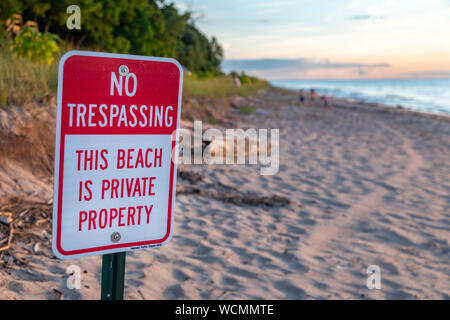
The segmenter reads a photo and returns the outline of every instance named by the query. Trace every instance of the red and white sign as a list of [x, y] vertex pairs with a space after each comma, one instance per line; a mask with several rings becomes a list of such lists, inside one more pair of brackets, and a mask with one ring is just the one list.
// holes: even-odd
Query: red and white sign
[[180, 120], [182, 87], [182, 68], [175, 59], [78, 51], [70, 51], [63, 56], [59, 64], [57, 107], [57, 123], [55, 157], [53, 229], [53, 250], [56, 256], [62, 259], [68, 259], [164, 245], [170, 240], [173, 228], [177, 154], [178, 147], [176, 135]]

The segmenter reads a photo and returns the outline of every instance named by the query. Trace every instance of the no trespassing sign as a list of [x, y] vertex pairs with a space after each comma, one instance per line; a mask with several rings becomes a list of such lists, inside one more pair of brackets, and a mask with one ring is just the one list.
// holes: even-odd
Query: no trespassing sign
[[177, 152], [177, 131], [180, 119], [182, 87], [182, 67], [174, 59], [79, 51], [71, 51], [64, 55], [59, 64], [57, 110], [57, 122], [55, 158], [53, 229], [53, 250], [56, 256], [62, 259], [69, 259], [163, 245], [171, 239], [174, 218], [173, 213], [175, 195]]

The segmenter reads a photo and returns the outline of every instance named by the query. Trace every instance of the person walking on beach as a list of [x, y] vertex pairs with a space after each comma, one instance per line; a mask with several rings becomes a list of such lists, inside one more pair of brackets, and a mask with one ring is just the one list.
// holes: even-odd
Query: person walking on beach
[[322, 99], [324, 103], [324, 106], [328, 106], [329, 103], [327, 102], [329, 101], [328, 96], [324, 95], [323, 94]]
[[305, 96], [304, 91], [305, 90], [301, 89], [299, 91], [299, 103], [302, 104], [305, 102]]
[[311, 90], [310, 88], [310, 99], [312, 103], [314, 103], [317, 97], [317, 95], [315, 91], [316, 90], [312, 88]]
[[235, 87], [239, 88], [241, 87], [241, 83], [239, 78], [237, 74], [234, 74], [233, 79]]

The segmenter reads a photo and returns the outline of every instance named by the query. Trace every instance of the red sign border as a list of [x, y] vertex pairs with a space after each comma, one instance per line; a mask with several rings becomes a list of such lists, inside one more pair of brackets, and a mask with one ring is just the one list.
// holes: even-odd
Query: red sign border
[[[175, 59], [134, 55], [72, 50], [66, 53], [61, 57], [58, 70], [57, 109], [55, 154], [54, 187], [52, 240], [52, 246], [54, 254], [61, 259], [71, 259], [94, 255], [111, 253], [131, 250], [132, 247], [145, 246], [158, 244], [161, 246], [167, 244], [170, 240], [172, 236], [173, 226], [174, 221], [173, 212], [175, 201], [175, 191], [177, 174], [175, 174], [178, 155], [178, 131], [180, 122], [181, 108], [183, 76], [182, 66]], [[61, 130], [62, 96], [64, 65], [71, 56], [85, 56], [109, 58], [139, 60], [162, 62], [172, 63], [176, 65], [179, 71], [179, 83], [176, 139], [172, 141], [172, 157], [170, 171], [170, 178], [168, 212], [167, 232], [164, 237], [160, 239], [137, 242], [126, 243], [66, 251], [61, 247], [61, 225], [63, 186], [64, 160], [64, 147], [65, 141], [61, 141]]]

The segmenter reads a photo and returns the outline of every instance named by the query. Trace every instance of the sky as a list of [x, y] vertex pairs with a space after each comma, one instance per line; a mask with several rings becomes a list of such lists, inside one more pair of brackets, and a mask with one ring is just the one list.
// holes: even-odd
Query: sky
[[293, 79], [430, 78], [450, 78], [450, 0], [248, 0], [174, 0], [175, 4], [180, 11], [191, 11], [200, 30], [210, 37], [215, 36], [224, 47], [225, 57], [222, 67], [224, 71], [242, 71], [271, 80]]

